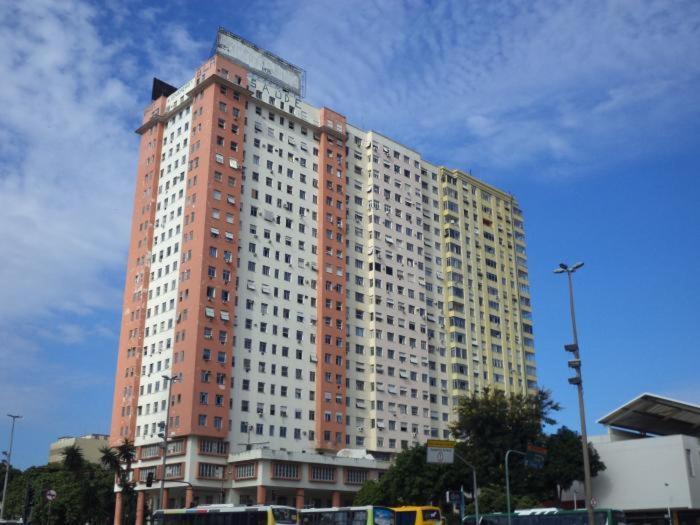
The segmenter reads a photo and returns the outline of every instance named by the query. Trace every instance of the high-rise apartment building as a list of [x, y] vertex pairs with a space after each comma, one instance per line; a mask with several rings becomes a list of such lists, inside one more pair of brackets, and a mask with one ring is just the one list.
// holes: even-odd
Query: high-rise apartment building
[[[177, 506], [220, 501], [302, 504], [339, 504], [348, 501], [365, 480], [375, 478], [393, 454], [431, 437], [446, 437], [458, 397], [488, 386], [510, 392], [529, 392], [537, 387], [522, 213], [513, 197], [463, 172], [432, 165], [414, 151], [382, 135], [354, 127], [338, 111], [311, 106], [303, 100], [304, 71], [226, 31], [218, 31], [215, 52], [180, 89], [155, 79], [151, 103], [144, 112], [127, 272], [111, 432], [112, 444], [130, 438], [138, 448], [135, 479], [144, 482], [150, 473], [167, 480], [163, 505]], [[138, 484], [140, 520], [145, 506], [157, 508], [157, 489]], [[159, 434], [166, 422], [169, 443], [164, 473]]]

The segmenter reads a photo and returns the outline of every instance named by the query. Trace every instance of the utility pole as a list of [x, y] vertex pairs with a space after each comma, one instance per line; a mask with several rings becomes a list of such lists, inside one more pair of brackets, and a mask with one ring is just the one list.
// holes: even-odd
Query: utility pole
[[161, 375], [168, 383], [168, 396], [166, 404], [166, 416], [163, 428], [163, 432], [162, 436], [163, 440], [162, 445], [162, 468], [160, 484], [158, 507], [160, 508], [164, 508], [163, 501], [163, 497], [165, 486], [166, 468], [169, 422], [169, 415], [171, 403], [171, 391], [173, 382], [179, 380], [178, 376], [175, 376]]
[[16, 420], [21, 418], [23, 416], [19, 415], [8, 414], [6, 415], [12, 419], [9, 447], [7, 457], [6, 469], [3, 488], [2, 507], [0, 507], [0, 520], [4, 519], [4, 515], [6, 504], [6, 497], [9, 477], [9, 473], [11, 469], [11, 458], [13, 446], [13, 441], [15, 424]]
[[510, 486], [509, 473], [509, 454], [513, 453], [524, 456], [527, 455], [523, 452], [515, 450], [507, 450], [505, 457], [505, 465], [506, 485], [507, 507], [507, 519], [508, 525], [512, 525], [511, 506]]
[[566, 263], [561, 263], [554, 273], [566, 273], [568, 281], [570, 312], [573, 336], [573, 344], [569, 345], [565, 345], [565, 350], [572, 353], [575, 359], [568, 361], [568, 366], [576, 371], [575, 377], [569, 378], [568, 382], [577, 387], [581, 429], [582, 451], [584, 471], [584, 479], [585, 501], [589, 525], [595, 525], [595, 522], [592, 503], [592, 492], [590, 466], [584, 402], [580, 352], [579, 348], [574, 303], [574, 296], [572, 278], [572, 274], [583, 266], [583, 262], [574, 263], [570, 268]]

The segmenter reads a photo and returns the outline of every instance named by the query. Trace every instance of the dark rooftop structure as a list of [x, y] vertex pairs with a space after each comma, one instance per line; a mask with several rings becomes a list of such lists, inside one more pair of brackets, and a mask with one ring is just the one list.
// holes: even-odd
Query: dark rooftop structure
[[670, 435], [681, 434], [700, 438], [700, 405], [683, 402], [649, 393], [644, 393], [599, 419], [598, 423], [608, 426], [638, 432], [642, 434], [663, 435]]

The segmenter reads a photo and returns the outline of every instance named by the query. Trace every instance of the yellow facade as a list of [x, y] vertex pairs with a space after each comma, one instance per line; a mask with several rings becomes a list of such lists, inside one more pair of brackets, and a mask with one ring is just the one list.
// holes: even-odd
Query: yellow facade
[[530, 297], [522, 213], [514, 197], [459, 171], [440, 167], [440, 215], [442, 268], [444, 279], [444, 300], [443, 307], [450, 365], [451, 393], [453, 398], [488, 387], [511, 393], [532, 393], [537, 389]]

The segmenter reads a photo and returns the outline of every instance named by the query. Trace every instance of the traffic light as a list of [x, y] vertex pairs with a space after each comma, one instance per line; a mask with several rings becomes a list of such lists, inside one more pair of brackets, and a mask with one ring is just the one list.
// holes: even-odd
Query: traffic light
[[149, 472], [147, 475], [146, 481], [146, 485], [147, 487], [151, 487], [153, 484], [154, 479], [154, 475], [153, 472]]

